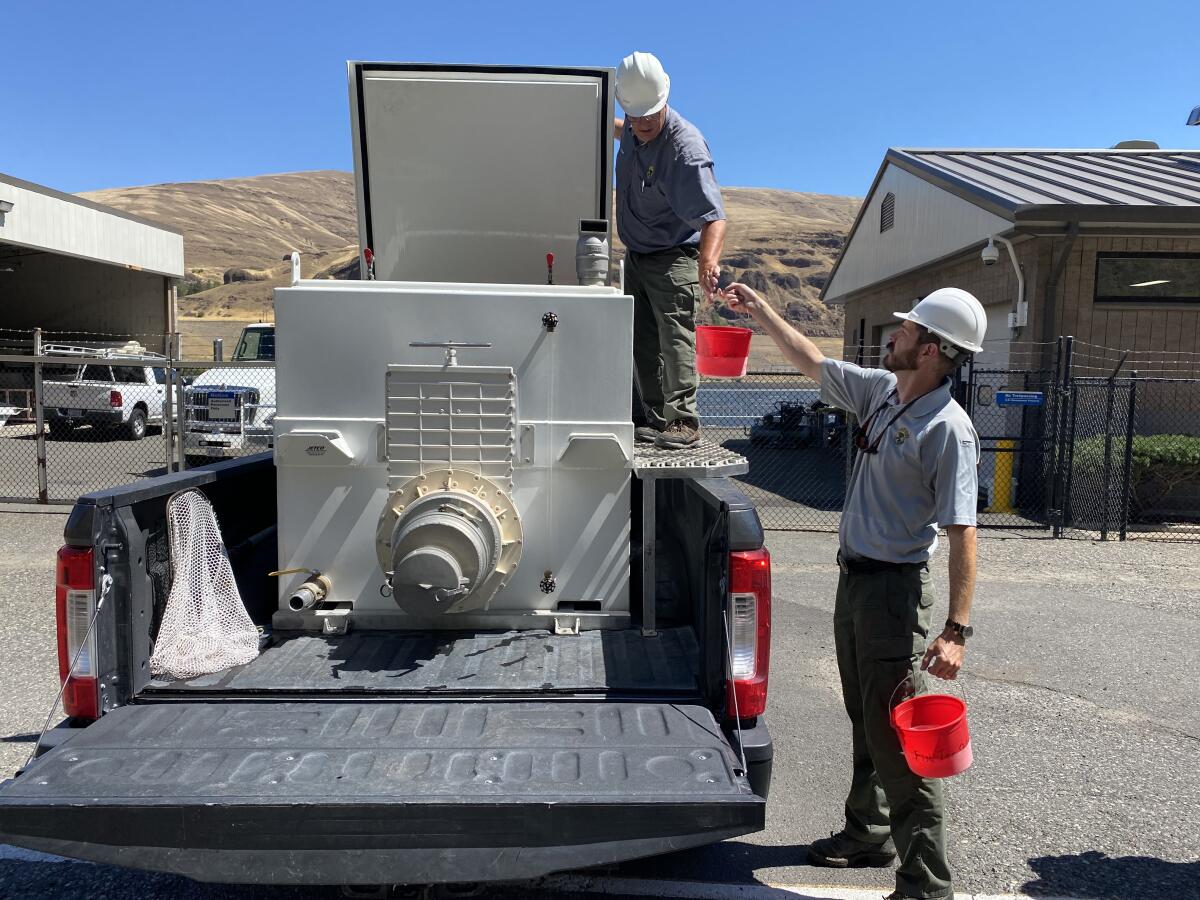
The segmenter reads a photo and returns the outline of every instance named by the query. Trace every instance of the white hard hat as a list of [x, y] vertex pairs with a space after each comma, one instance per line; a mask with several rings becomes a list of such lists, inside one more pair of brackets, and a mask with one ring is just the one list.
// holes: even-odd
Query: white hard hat
[[636, 117], [648, 116], [661, 110], [666, 104], [670, 86], [670, 80], [659, 60], [652, 54], [638, 51], [624, 58], [617, 70], [616, 97], [621, 106], [628, 115]]
[[981, 351], [986, 331], [987, 320], [983, 307], [972, 294], [964, 290], [950, 287], [936, 290], [918, 302], [909, 313], [894, 312], [897, 318], [911, 321], [943, 339], [941, 351], [953, 359], [963, 352], [976, 353]]

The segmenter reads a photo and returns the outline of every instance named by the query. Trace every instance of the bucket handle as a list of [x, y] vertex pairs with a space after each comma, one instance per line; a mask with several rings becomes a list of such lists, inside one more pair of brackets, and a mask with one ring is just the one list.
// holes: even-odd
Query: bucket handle
[[[900, 702], [917, 695], [915, 673], [910, 669], [892, 691], [888, 703], [889, 717], [896, 704], [896, 696], [898, 691], [907, 684], [911, 685], [908, 693], [900, 698]], [[968, 694], [964, 679], [956, 677], [955, 679], [937, 679], [947, 683], [957, 682], [963, 695], [963, 701], [969, 704]]]
[[913, 672], [910, 669], [892, 691], [888, 703], [889, 714], [895, 708], [896, 704], [896, 695], [898, 691], [907, 684], [911, 685], [910, 689], [907, 695], [901, 697], [901, 702], [908, 698], [916, 695], [916, 684]]

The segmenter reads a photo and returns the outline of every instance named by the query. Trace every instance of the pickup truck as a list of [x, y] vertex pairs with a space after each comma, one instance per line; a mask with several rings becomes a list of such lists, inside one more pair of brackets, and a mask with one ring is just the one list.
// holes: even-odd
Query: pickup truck
[[[190, 465], [202, 465], [216, 459], [228, 459], [273, 448], [273, 422], [275, 410], [275, 371], [273, 366], [253, 367], [217, 366], [198, 375], [185, 392], [186, 423], [184, 433], [185, 454]], [[249, 325], [243, 329], [232, 359], [239, 362], [260, 361], [273, 363], [275, 359], [275, 328], [271, 323]]]
[[58, 440], [70, 439], [78, 426], [89, 425], [105, 436], [120, 434], [135, 442], [145, 437], [149, 425], [162, 425], [166, 390], [164, 365], [145, 365], [145, 359], [159, 357], [137, 346], [118, 349], [51, 345], [44, 346], [43, 353], [54, 356], [84, 356], [92, 358], [79, 364], [48, 367], [43, 374], [43, 391], [45, 411], [51, 437]]
[[[756, 510], [725, 478], [634, 481], [634, 505], [644, 483], [657, 489], [655, 560], [657, 638], [644, 639], [636, 613], [629, 630], [577, 632], [367, 632], [317, 636], [271, 631], [272, 613], [277, 609], [276, 474], [270, 455], [261, 454], [86, 495], [73, 507], [57, 562], [58, 647], [66, 720], [48, 732], [33, 763], [0, 788], [0, 841], [50, 853], [222, 882], [360, 884], [461, 882], [518, 879], [694, 847], [762, 829], [774, 750], [765, 720], [771, 591], [769, 560]], [[262, 654], [249, 665], [189, 682], [152, 679], [148, 663], [166, 601], [170, 563], [165, 513], [170, 496], [197, 487], [212, 501], [243, 601], [264, 632]], [[726, 653], [724, 618], [748, 601], [757, 614], [748, 646]], [[630, 586], [642, 584], [640, 516], [632, 516]]]
[[[175, 873], [206, 881], [287, 884], [427, 884], [514, 880], [696, 847], [763, 829], [774, 752], [766, 722], [771, 602], [770, 558], [756, 510], [728, 478], [746, 464], [712, 443], [690, 455], [635, 448], [630, 413], [634, 300], [612, 285], [553, 283], [553, 259], [575, 250], [574, 228], [611, 210], [612, 71], [349, 63], [363, 272], [381, 279], [302, 281], [298, 254], [274, 305], [280, 340], [274, 453], [218, 462], [80, 498], [69, 518], [57, 563], [56, 610], [65, 721], [48, 734], [28, 767], [0, 789], [0, 841], [66, 856]], [[256, 659], [211, 674], [168, 682], [152, 675], [150, 663], [170, 591], [169, 498], [192, 487], [208, 496], [222, 531], [223, 554], [186, 559], [228, 559], [245, 609], [262, 634]], [[221, 382], [196, 381], [188, 403], [244, 426], [253, 407], [244, 367], [229, 367]], [[549, 110], [569, 124], [548, 134], [526, 128]], [[266, 326], [255, 329], [259, 359], [267, 348]]]

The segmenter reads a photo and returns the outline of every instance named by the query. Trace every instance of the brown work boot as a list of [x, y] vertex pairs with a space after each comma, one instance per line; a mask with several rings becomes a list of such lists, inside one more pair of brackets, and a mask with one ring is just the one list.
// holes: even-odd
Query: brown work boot
[[813, 841], [808, 850], [808, 861], [814, 865], [839, 868], [860, 867], [884, 867], [890, 865], [896, 858], [894, 846], [890, 838], [881, 844], [864, 842], [854, 838], [842, 831], [829, 837]]
[[635, 428], [635, 443], [654, 444], [663, 430], [652, 425], [644, 425]]
[[686, 449], [697, 444], [700, 440], [698, 424], [690, 420], [679, 419], [669, 423], [664, 431], [657, 436], [655, 443], [660, 449], [677, 450]]

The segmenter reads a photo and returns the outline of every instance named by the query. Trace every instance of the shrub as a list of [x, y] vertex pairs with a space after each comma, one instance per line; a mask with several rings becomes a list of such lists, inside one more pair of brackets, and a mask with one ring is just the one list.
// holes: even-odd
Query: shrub
[[[1200, 436], [1163, 434], [1133, 436], [1130, 476], [1132, 510], [1136, 515], [1154, 508], [1178, 489], [1185, 486], [1200, 485]], [[1101, 472], [1105, 463], [1104, 452], [1105, 438], [1101, 435], [1077, 441], [1075, 445], [1074, 465], [1077, 472]], [[1112, 439], [1111, 460], [1113, 478], [1120, 478], [1124, 452], [1124, 437], [1118, 436]]]

